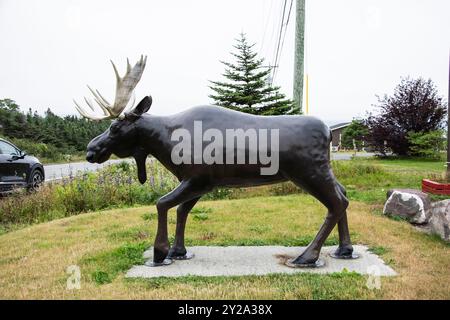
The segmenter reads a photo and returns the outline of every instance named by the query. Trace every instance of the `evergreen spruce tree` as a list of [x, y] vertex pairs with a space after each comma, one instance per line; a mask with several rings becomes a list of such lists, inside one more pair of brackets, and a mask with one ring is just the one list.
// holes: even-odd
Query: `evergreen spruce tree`
[[237, 44], [232, 47], [237, 48], [237, 53], [230, 52], [237, 60], [235, 64], [227, 62], [221, 61], [226, 67], [224, 77], [229, 80], [228, 82], [214, 81], [209, 81], [213, 84], [210, 87], [215, 93], [208, 96], [213, 99], [215, 105], [252, 114], [267, 115], [298, 114], [300, 109], [294, 106], [293, 102], [285, 97], [285, 95], [279, 92], [280, 87], [270, 85], [267, 81], [272, 69], [261, 66], [264, 60], [257, 58], [257, 54], [251, 50], [255, 44], [249, 45], [246, 38], [246, 35], [242, 33], [240, 39], [236, 39]]

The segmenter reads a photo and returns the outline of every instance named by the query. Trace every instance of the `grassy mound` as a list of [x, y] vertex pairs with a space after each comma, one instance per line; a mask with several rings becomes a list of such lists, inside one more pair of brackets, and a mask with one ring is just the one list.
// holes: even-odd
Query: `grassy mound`
[[[349, 224], [354, 243], [368, 245], [399, 273], [397, 277], [381, 279], [381, 290], [371, 290], [366, 285], [367, 279], [363, 276], [346, 272], [329, 275], [314, 275], [310, 274], [228, 277], [190, 277], [171, 279], [132, 280], [124, 278], [125, 271], [133, 265], [143, 263], [141, 253], [152, 243], [156, 229], [156, 215], [154, 207], [119, 209], [83, 214], [28, 227], [0, 235], [0, 298], [51, 299], [110, 299], [114, 298], [189, 299], [349, 299], [353, 298], [362, 299], [376, 298], [393, 299], [409, 298], [418, 299], [450, 299], [450, 276], [448, 269], [450, 262], [450, 247], [438, 239], [419, 232], [406, 222], [393, 220], [380, 215], [380, 206], [352, 201], [349, 210]], [[321, 204], [310, 196], [297, 194], [277, 197], [257, 197], [246, 199], [201, 202], [188, 219], [186, 234], [187, 245], [305, 245], [312, 239], [323, 221], [325, 210]], [[67, 267], [77, 265], [81, 272], [81, 289], [68, 291], [66, 283], [69, 277]], [[175, 210], [171, 210], [169, 217], [170, 235], [174, 233], [176, 218]], [[328, 245], [336, 243], [338, 235], [334, 232], [328, 240]]]

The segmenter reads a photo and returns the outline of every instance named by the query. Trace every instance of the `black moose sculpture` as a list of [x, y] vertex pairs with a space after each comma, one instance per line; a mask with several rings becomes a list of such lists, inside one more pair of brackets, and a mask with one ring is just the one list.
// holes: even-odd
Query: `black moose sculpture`
[[[126, 108], [145, 67], [146, 57], [142, 57], [132, 69], [128, 61], [126, 75], [122, 79], [113, 65], [117, 80], [116, 93], [114, 104], [109, 104], [100, 93], [89, 88], [104, 114], [100, 116], [87, 111], [74, 102], [81, 115], [91, 120], [114, 119], [109, 129], [92, 140], [87, 147], [87, 160], [92, 163], [103, 163], [113, 154], [121, 158], [133, 156], [136, 160], [139, 180], [143, 184], [146, 180], [146, 157], [152, 155], [180, 180], [179, 186], [169, 193], [159, 199], [156, 205], [158, 213], [158, 227], [154, 245], [153, 266], [168, 265], [174, 260], [190, 259], [194, 256], [187, 252], [184, 243], [184, 233], [188, 213], [202, 196], [217, 187], [238, 187], [271, 184], [290, 180], [298, 186], [304, 189], [320, 201], [329, 211], [317, 235], [305, 250], [297, 258], [289, 260], [286, 264], [291, 267], [318, 267], [318, 258], [323, 244], [337, 223], [339, 234], [339, 245], [332, 257], [345, 259], [355, 257], [349, 234], [346, 211], [348, 204], [345, 188], [336, 180], [330, 165], [329, 148], [331, 136], [330, 130], [322, 121], [310, 116], [255, 116], [215, 106], [199, 106], [171, 116], [157, 116], [146, 114], [152, 103], [151, 97], [147, 96], [135, 107]], [[251, 158], [256, 152], [250, 149], [249, 143], [240, 144], [215, 149], [215, 162], [199, 161], [198, 157], [207, 147], [208, 141], [202, 140], [200, 144], [194, 139], [184, 144], [194, 152], [184, 150], [178, 154], [184, 161], [174, 161], [173, 156], [180, 144], [180, 136], [174, 140], [174, 134], [177, 130], [194, 136], [200, 123], [203, 131], [217, 134], [215, 138], [227, 135], [229, 129], [236, 129], [235, 138], [239, 138], [251, 129], [266, 133], [270, 131], [277, 133], [279, 144], [268, 146], [268, 154], [277, 154], [277, 171], [266, 174], [262, 174], [266, 164], [242, 161], [237, 155], [244, 154]], [[168, 210], [178, 205], [175, 242], [171, 248], [168, 238], [167, 221]], [[92, 102], [85, 98], [86, 103], [94, 111]], [[225, 157], [233, 162], [222, 163]]]

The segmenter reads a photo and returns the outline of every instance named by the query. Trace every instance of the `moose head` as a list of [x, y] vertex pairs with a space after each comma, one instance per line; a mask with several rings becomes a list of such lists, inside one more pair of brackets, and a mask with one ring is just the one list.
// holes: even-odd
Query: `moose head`
[[[89, 85], [88, 87], [93, 95], [95, 101], [100, 107], [103, 112], [103, 115], [94, 114], [95, 110], [92, 101], [85, 97], [84, 100], [92, 112], [87, 111], [83, 108], [74, 100], [76, 108], [81, 115], [86, 118], [91, 120], [98, 121], [108, 119], [115, 119], [112, 123], [108, 130], [91, 140], [87, 147], [86, 160], [92, 163], [102, 163], [108, 160], [112, 154], [122, 158], [133, 156], [138, 164], [138, 175], [141, 183], [145, 182], [146, 178], [145, 169], [145, 160], [146, 156], [136, 144], [138, 137], [136, 123], [141, 116], [148, 111], [152, 103], [151, 95], [146, 97], [134, 108], [135, 99], [133, 91], [142, 76], [146, 63], [147, 57], [142, 56], [133, 68], [132, 68], [127, 58], [127, 70], [124, 76], [120, 77], [116, 67], [112, 61], [111, 61], [116, 77], [116, 91], [114, 103], [110, 104], [100, 93], [98, 90], [93, 90]], [[131, 104], [130, 103], [131, 97], [133, 97]]]

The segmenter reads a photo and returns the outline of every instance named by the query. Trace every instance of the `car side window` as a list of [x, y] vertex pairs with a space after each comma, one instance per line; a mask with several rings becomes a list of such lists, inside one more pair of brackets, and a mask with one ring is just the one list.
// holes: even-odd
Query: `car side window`
[[11, 145], [5, 142], [0, 141], [0, 154], [11, 155], [18, 155], [18, 150]]

